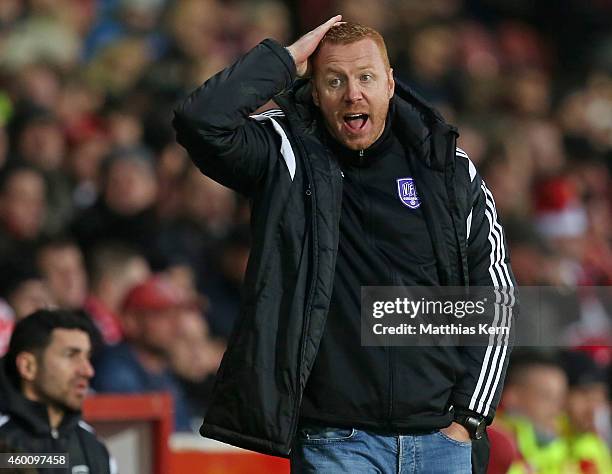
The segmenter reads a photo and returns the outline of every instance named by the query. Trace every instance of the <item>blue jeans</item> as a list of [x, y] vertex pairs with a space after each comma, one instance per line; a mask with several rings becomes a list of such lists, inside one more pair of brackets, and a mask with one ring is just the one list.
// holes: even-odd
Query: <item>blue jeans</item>
[[334, 474], [346, 473], [353, 474], [372, 473], [393, 474], [471, 474], [471, 443], [453, 440], [441, 432], [419, 435], [382, 435], [355, 429], [343, 429], [313, 425], [304, 425], [299, 430], [291, 454], [291, 474], [311, 473]]

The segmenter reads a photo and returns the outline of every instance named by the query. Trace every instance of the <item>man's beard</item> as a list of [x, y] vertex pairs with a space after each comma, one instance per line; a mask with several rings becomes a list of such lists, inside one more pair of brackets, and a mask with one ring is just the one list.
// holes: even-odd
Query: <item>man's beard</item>
[[48, 394], [44, 389], [40, 383], [36, 383], [34, 387], [40, 403], [53, 408], [64, 413], [68, 411], [77, 411], [81, 409], [80, 405], [74, 407], [69, 405], [64, 399], [58, 398], [53, 395]]

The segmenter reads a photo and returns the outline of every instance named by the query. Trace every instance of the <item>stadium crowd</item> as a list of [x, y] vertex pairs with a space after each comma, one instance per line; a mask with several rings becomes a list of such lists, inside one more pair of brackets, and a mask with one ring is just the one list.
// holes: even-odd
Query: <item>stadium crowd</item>
[[[440, 109], [447, 120], [460, 128], [459, 146], [469, 154], [495, 196], [511, 248], [513, 270], [520, 285], [574, 288], [612, 286], [612, 3], [608, 0], [547, 2], [475, 0], [337, 0], [289, 1], [181, 0], [1, 0], [0, 15], [0, 355], [6, 351], [14, 322], [40, 308], [55, 307], [80, 311], [99, 328], [93, 387], [99, 391], [136, 392], [167, 389], [175, 396], [177, 430], [196, 430], [206, 406], [207, 395], [238, 312], [240, 286], [249, 253], [249, 202], [200, 174], [174, 139], [171, 122], [174, 103], [267, 36], [284, 44], [337, 11], [346, 19], [377, 28], [387, 40], [394, 72]], [[612, 293], [585, 294], [575, 319], [557, 344], [574, 350], [560, 354], [552, 348], [517, 354], [510, 368], [499, 421], [494, 424], [493, 453], [515, 453], [508, 457], [493, 456], [499, 472], [563, 472], [545, 468], [575, 462], [583, 472], [611, 472], [608, 447], [611, 443]]]

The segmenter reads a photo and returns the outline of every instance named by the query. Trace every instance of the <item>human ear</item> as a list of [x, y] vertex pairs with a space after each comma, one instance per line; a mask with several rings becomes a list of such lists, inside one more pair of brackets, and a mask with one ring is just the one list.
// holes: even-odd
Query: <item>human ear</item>
[[18, 354], [15, 361], [18, 372], [21, 378], [27, 381], [32, 381], [35, 379], [38, 369], [38, 363], [36, 358], [33, 353], [24, 351]]
[[388, 90], [389, 88], [388, 95], [389, 100], [393, 97], [394, 93], [395, 84], [393, 74], [393, 70], [391, 67], [388, 72]]
[[320, 106], [319, 95], [314, 79], [311, 80], [312, 86], [312, 97], [314, 104], [318, 107]]

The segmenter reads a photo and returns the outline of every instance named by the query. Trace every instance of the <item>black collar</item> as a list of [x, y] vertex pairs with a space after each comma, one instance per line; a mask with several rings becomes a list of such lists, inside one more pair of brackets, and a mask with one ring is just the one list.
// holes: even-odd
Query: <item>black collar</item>
[[[3, 394], [6, 395], [6, 406], [4, 407], [11, 416], [19, 419], [34, 433], [38, 435], [48, 435], [51, 431], [47, 407], [45, 404], [27, 399], [10, 381], [6, 380], [7, 383], [2, 387]], [[65, 435], [74, 429], [80, 420], [81, 416], [81, 411], [66, 410], [57, 431], [60, 437]]]

